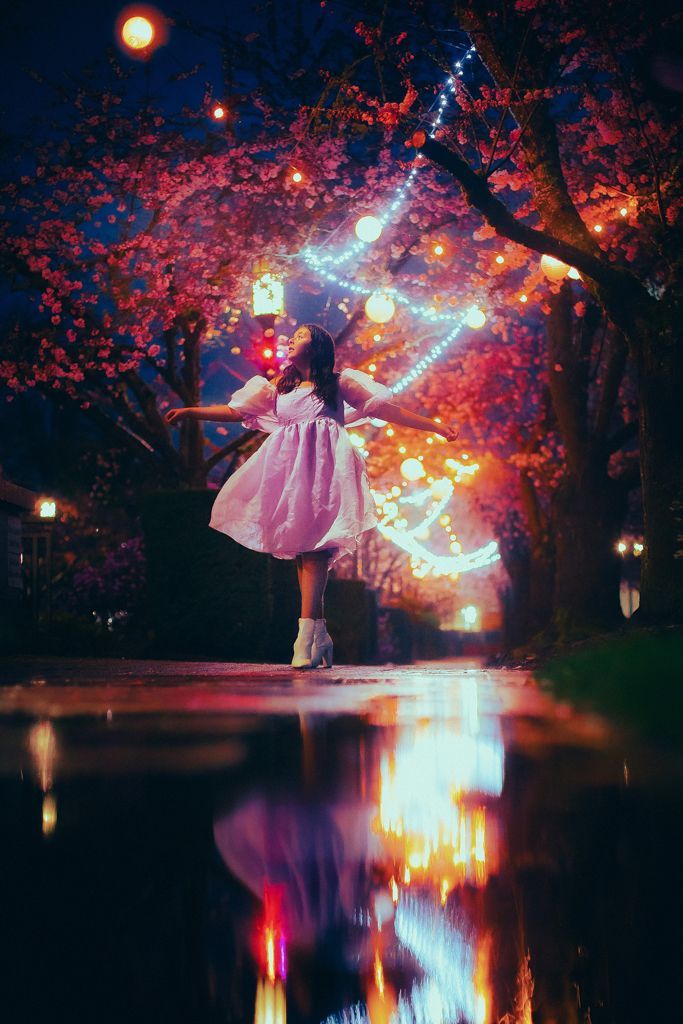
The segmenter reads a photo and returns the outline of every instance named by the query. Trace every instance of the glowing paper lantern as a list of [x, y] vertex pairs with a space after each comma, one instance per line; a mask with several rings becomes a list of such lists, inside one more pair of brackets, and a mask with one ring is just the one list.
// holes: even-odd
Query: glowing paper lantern
[[415, 481], [426, 475], [422, 462], [415, 458], [408, 458], [401, 463], [400, 470], [401, 475], [408, 481]]
[[139, 15], [137, 16], [129, 17], [124, 23], [121, 30], [121, 36], [124, 44], [131, 49], [139, 51], [148, 47], [152, 42], [154, 38], [154, 27], [152, 23], [148, 18]]
[[556, 281], [562, 280], [569, 272], [571, 268], [564, 262], [549, 255], [545, 254], [541, 257], [540, 265], [543, 272], [549, 280]]
[[374, 242], [379, 238], [383, 230], [381, 222], [373, 216], [364, 216], [358, 220], [355, 226], [355, 232], [358, 238], [365, 242]]
[[581, 276], [578, 270], [574, 267], [570, 267], [567, 276], [574, 280], [581, 280]]
[[486, 317], [483, 311], [477, 307], [472, 307], [468, 312], [465, 323], [472, 329], [480, 329], [486, 322]]
[[365, 312], [369, 319], [377, 323], [384, 323], [388, 321], [393, 317], [395, 310], [395, 305], [390, 296], [378, 291], [373, 293], [367, 300], [365, 304]]
[[280, 278], [267, 270], [259, 276], [254, 282], [252, 291], [254, 316], [267, 315], [282, 315], [284, 311], [284, 286]]

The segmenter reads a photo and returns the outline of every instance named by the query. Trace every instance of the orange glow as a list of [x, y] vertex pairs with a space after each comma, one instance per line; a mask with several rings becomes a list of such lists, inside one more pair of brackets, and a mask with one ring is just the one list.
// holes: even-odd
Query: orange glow
[[296, 171], [292, 174], [292, 180], [293, 182], [298, 183], [302, 182], [303, 178], [302, 172]]
[[226, 114], [225, 108], [219, 104], [213, 108], [212, 115], [216, 120], [221, 120], [225, 118]]
[[143, 4], [132, 4], [123, 9], [119, 14], [116, 20], [115, 36], [122, 49], [131, 57], [143, 60], [148, 59], [155, 50], [166, 43], [168, 39], [168, 22], [161, 12], [151, 5]]
[[492, 998], [490, 978], [490, 959], [491, 941], [490, 936], [484, 936], [477, 945], [474, 983], [476, 995], [475, 1018], [475, 1024], [488, 1024], [491, 1013]]
[[504, 256], [500, 255], [499, 254], [496, 258], [496, 263], [501, 264], [505, 262]]
[[628, 210], [625, 206], [620, 209], [620, 215], [625, 218], [628, 214]]
[[264, 357], [269, 359], [273, 357], [273, 350], [269, 348], [265, 348], [263, 351], [263, 355]]
[[520, 298], [520, 302], [525, 303], [528, 301], [528, 297], [526, 294], [522, 293], [519, 298]]
[[266, 973], [269, 981], [275, 982], [275, 937], [273, 927], [267, 927], [265, 935], [266, 965]]
[[134, 50], [142, 50], [147, 48], [151, 44], [154, 39], [155, 33], [154, 26], [150, 20], [143, 16], [134, 16], [127, 19], [122, 26], [121, 35], [124, 44]]
[[379, 995], [383, 997], [384, 995], [384, 978], [383, 967], [380, 955], [379, 950], [375, 951], [374, 972], [375, 982]]
[[433, 249], [434, 254], [438, 256], [440, 256], [444, 254], [444, 247], [440, 244], [436, 244]]
[[594, 231], [597, 233], [601, 233], [603, 229], [603, 228], [601, 224], [598, 224], [594, 225]]

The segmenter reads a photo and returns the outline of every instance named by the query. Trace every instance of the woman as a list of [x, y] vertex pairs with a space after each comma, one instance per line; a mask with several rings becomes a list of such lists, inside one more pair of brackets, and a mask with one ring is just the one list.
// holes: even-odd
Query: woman
[[332, 667], [333, 647], [323, 616], [323, 600], [329, 569], [344, 555], [355, 550], [363, 534], [375, 528], [379, 523], [363, 457], [350, 441], [345, 427], [370, 417], [439, 434], [449, 441], [457, 439], [458, 431], [394, 405], [392, 391], [362, 371], [351, 369], [334, 372], [335, 352], [332, 336], [318, 324], [299, 325], [288, 344], [288, 362], [275, 382], [256, 375], [233, 395], [228, 405], [174, 409], [165, 415], [171, 425], [185, 418], [226, 422], [241, 421], [246, 428], [265, 431], [271, 436], [226, 482], [215, 500], [209, 525], [252, 550], [267, 552], [278, 558], [296, 560], [301, 598], [301, 615], [291, 665], [298, 668]]

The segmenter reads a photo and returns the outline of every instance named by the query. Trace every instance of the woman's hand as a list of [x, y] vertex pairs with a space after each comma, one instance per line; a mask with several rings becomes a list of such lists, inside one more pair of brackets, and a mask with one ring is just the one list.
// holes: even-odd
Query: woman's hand
[[447, 442], [453, 442], [459, 437], [459, 429], [453, 426], [439, 424], [439, 429], [435, 432], [444, 437]]
[[180, 421], [186, 417], [188, 409], [184, 408], [179, 408], [177, 409], [172, 409], [166, 412], [165, 417], [166, 422], [171, 425], [179, 425]]

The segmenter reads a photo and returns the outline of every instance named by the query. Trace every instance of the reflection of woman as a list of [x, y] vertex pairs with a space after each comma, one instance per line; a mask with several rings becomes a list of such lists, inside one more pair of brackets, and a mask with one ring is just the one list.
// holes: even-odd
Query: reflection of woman
[[305, 1019], [322, 1019], [329, 1012], [362, 998], [358, 976], [358, 949], [352, 953], [350, 945], [359, 908], [366, 910], [369, 903], [371, 846], [375, 844], [370, 825], [372, 810], [357, 804], [339, 805], [290, 802], [256, 794], [214, 821], [214, 838], [221, 857], [232, 874], [261, 901], [266, 885], [276, 887], [281, 895], [289, 965], [287, 986]]
[[257, 452], [229, 478], [215, 500], [210, 525], [251, 549], [270, 553], [280, 559], [296, 559], [301, 598], [301, 616], [291, 665], [301, 668], [332, 665], [333, 647], [323, 616], [323, 601], [328, 571], [342, 555], [355, 550], [362, 535], [377, 527], [378, 521], [364, 460], [343, 428], [368, 416], [443, 435], [449, 442], [456, 439], [458, 431], [393, 405], [391, 390], [362, 371], [347, 368], [336, 374], [334, 342], [328, 332], [316, 324], [299, 325], [288, 345], [288, 364], [275, 382], [256, 375], [231, 397], [230, 405], [170, 410], [166, 417], [170, 424], [185, 418], [221, 421], [242, 421], [244, 426], [271, 434]]

